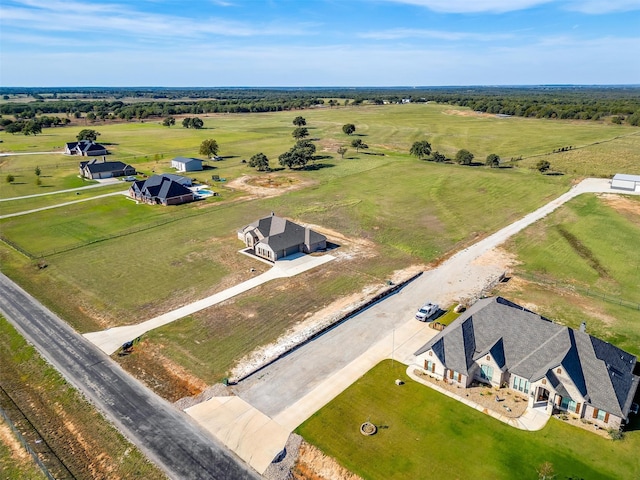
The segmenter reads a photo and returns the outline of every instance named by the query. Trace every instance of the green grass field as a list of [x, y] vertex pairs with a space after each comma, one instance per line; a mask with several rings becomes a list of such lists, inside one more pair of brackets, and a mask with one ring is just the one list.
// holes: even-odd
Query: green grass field
[[[582, 321], [587, 320], [589, 332], [639, 356], [640, 353], [640, 249], [631, 247], [638, 244], [640, 233], [640, 198], [632, 196], [617, 198], [583, 195], [570, 202], [548, 217], [515, 236], [506, 246], [516, 254], [519, 262], [515, 272], [533, 276], [534, 283], [527, 283], [513, 290], [508, 284], [498, 289], [505, 295], [515, 295], [514, 300], [536, 304], [538, 312], [576, 329]], [[619, 300], [631, 303], [637, 308], [628, 308], [615, 303]], [[576, 293], [570, 287], [579, 287]], [[602, 300], [604, 294], [609, 301]]]
[[[557, 478], [612, 479], [632, 479], [640, 476], [637, 453], [640, 448], [640, 423], [637, 418], [623, 440], [614, 442], [552, 418], [543, 430], [536, 432], [518, 430], [464, 405], [410, 379], [404, 373], [405, 366], [388, 360], [376, 366], [297, 429], [304, 438], [353, 472], [365, 479], [405, 479], [409, 478], [458, 479], [484, 478], [501, 479], [539, 479], [537, 471], [544, 462], [550, 462]], [[378, 433], [368, 438], [359, 433], [359, 426], [367, 420], [378, 426]], [[406, 383], [399, 387], [393, 381], [402, 378]]]

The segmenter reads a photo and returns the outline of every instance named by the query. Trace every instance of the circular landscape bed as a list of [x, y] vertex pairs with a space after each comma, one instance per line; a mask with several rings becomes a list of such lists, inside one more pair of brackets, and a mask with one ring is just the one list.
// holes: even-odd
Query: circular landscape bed
[[366, 422], [361, 425], [360, 430], [361, 433], [366, 436], [374, 435], [377, 431], [377, 427], [373, 424], [369, 422]]

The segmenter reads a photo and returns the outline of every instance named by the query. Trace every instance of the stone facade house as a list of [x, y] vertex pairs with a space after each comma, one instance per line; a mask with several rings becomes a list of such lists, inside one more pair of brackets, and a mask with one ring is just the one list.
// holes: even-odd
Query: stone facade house
[[320, 250], [326, 249], [326, 237], [308, 228], [277, 216], [273, 215], [262, 218], [246, 226], [238, 231], [238, 238], [244, 242], [247, 248], [251, 248], [256, 255], [271, 261], [275, 261], [281, 258], [297, 253], [310, 253]]
[[467, 388], [474, 381], [497, 386], [503, 386], [528, 396], [530, 407], [544, 408], [548, 414], [561, 411], [591, 421], [600, 427], [618, 429], [627, 422], [629, 413], [640, 379], [634, 372], [636, 357], [608, 343], [586, 333], [584, 323], [579, 331], [555, 323], [501, 297], [481, 299], [415, 353], [419, 367], [433, 377]]

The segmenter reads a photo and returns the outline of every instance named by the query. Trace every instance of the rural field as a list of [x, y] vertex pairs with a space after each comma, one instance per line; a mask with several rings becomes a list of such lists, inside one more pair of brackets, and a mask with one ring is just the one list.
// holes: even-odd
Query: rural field
[[[166, 478], [141, 452], [128, 441], [81, 396], [76, 389], [70, 386], [53, 367], [46, 363], [39, 355], [4, 318], [0, 316], [0, 381], [1, 388], [0, 405], [9, 415], [20, 431], [38, 451], [47, 468], [55, 478], [85, 478], [102, 479], [123, 478], [162, 479]], [[26, 479], [45, 478], [32, 462], [31, 457], [14, 459], [25, 455], [5, 433], [12, 434], [7, 425], [0, 422], [0, 477], [10, 479]], [[21, 410], [31, 423], [27, 424], [21, 416], [17, 414], [11, 400], [20, 406]], [[36, 438], [43, 438], [50, 450], [39, 447]], [[9, 401], [6, 396], [5, 391], [12, 393]]]
[[[205, 116], [205, 129], [164, 128], [158, 122], [101, 124], [48, 129], [36, 137], [1, 134], [4, 150], [24, 152], [51, 152], [72, 139], [80, 128], [96, 128], [115, 158], [130, 163], [145, 174], [169, 170], [169, 159], [177, 155], [196, 156], [202, 139], [216, 138], [223, 160], [209, 163], [209, 168], [192, 176], [206, 182], [213, 173], [227, 180], [212, 185], [221, 196], [183, 206], [167, 208], [139, 205], [123, 196], [92, 197], [125, 189], [125, 184], [0, 203], [0, 215], [83, 199], [88, 201], [0, 221], [2, 237], [30, 259], [4, 244], [0, 247], [1, 268], [82, 333], [142, 321], [224, 289], [265, 270], [266, 266], [237, 253], [241, 246], [235, 230], [271, 212], [317, 227], [339, 246], [336, 261], [297, 277], [274, 281], [231, 300], [149, 333], [134, 354], [117, 360], [168, 399], [177, 399], [223, 378], [243, 355], [274, 340], [300, 321], [347, 298], [361, 301], [365, 287], [380, 288], [392, 277], [395, 281], [408, 277], [404, 270], [431, 263], [506, 225], [567, 190], [582, 175], [568, 170], [566, 175], [542, 175], [529, 166], [527, 157], [546, 154], [567, 145], [581, 148], [566, 153], [579, 157], [608, 142], [614, 153], [603, 161], [595, 154], [582, 161], [608, 176], [627, 168], [640, 139], [633, 128], [611, 124], [495, 117], [445, 105], [427, 104], [301, 110], [318, 150], [314, 168], [297, 171], [277, 168], [277, 156], [292, 145], [293, 112]], [[1, 190], [4, 199], [85, 185], [77, 176], [77, 160], [58, 154], [0, 157], [0, 175], [15, 174], [16, 183]], [[504, 159], [524, 157], [505, 168], [470, 167], [421, 161], [407, 154], [412, 142], [427, 138], [434, 148], [452, 157], [459, 148], [469, 148], [481, 162], [488, 153], [496, 152]], [[272, 173], [256, 172], [241, 161], [262, 150], [271, 160]], [[362, 139], [370, 149], [357, 152], [351, 147], [341, 159], [336, 147], [349, 144], [353, 137]], [[349, 121], [358, 127], [352, 138], [340, 128]], [[36, 185], [35, 166], [42, 168], [42, 185]], [[561, 170], [555, 158], [564, 154], [551, 154], [552, 169]]]
[[[388, 360], [379, 364], [299, 427], [296, 432], [349, 470], [366, 479], [392, 479], [423, 478], [427, 471], [429, 478], [440, 479], [454, 478], [484, 478], [507, 479], [539, 479], [538, 472], [545, 461], [551, 464], [555, 478], [613, 479], [631, 479], [640, 476], [640, 465], [637, 460], [637, 452], [640, 447], [640, 420], [634, 419], [623, 440], [613, 441], [554, 418], [540, 431], [533, 432], [518, 430], [410, 379], [404, 371], [406, 366]], [[378, 426], [378, 433], [369, 437], [363, 436], [358, 429], [365, 420]], [[393, 381], [401, 378], [406, 383], [398, 387]]]

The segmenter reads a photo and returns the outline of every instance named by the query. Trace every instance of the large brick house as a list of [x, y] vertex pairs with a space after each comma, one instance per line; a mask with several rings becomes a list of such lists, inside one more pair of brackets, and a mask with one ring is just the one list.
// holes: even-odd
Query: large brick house
[[465, 388], [475, 381], [497, 386], [505, 386], [528, 396], [530, 407], [544, 407], [549, 414], [559, 410], [589, 420], [601, 427], [619, 429], [626, 422], [640, 379], [634, 372], [636, 357], [608, 343], [586, 333], [584, 323], [579, 331], [559, 325], [501, 297], [481, 299], [415, 353], [418, 364], [426, 373]]

